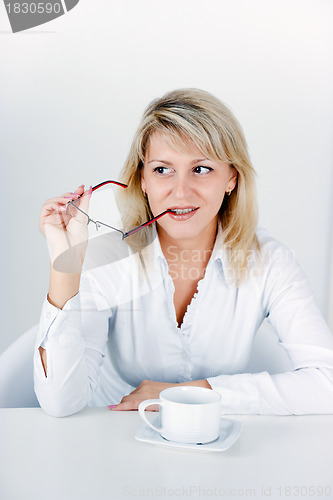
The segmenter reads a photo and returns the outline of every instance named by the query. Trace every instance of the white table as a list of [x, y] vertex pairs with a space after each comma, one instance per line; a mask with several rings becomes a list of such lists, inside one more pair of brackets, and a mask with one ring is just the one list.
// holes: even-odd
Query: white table
[[222, 498], [227, 499], [260, 498], [300, 500], [306, 498], [333, 499], [333, 416], [272, 417], [256, 416], [243, 416], [229, 417], [242, 421], [243, 427], [239, 440], [227, 451], [216, 453], [197, 453], [156, 446], [136, 441], [134, 436], [141, 423], [138, 412], [112, 412], [106, 408], [90, 408], [70, 417], [60, 419], [49, 417], [40, 408], [30, 409], [0, 409], [0, 500], [81, 500], [139, 498], [189, 498], [193, 499]]

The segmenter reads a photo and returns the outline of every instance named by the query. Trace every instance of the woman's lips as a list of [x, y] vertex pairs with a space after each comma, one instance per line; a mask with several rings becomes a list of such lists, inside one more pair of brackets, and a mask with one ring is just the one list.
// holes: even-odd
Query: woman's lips
[[173, 219], [178, 221], [187, 220], [192, 217], [193, 217], [199, 207], [172, 207], [168, 210], [177, 210], [175, 209], [184, 210], [191, 209], [191, 211], [181, 214], [177, 214], [174, 212], [169, 212], [168, 215]]

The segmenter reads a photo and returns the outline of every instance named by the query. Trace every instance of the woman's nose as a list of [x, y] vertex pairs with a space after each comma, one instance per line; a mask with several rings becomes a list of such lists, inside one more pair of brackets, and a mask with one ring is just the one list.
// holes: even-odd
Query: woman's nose
[[173, 191], [174, 196], [178, 199], [185, 199], [191, 191], [191, 184], [190, 180], [186, 177], [185, 176], [181, 176], [176, 179], [174, 184]]

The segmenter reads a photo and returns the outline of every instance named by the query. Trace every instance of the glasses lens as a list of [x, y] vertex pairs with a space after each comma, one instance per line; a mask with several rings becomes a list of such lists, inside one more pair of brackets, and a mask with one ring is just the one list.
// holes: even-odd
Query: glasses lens
[[[131, 255], [142, 249], [142, 241], [138, 245], [135, 240], [135, 235], [131, 236], [127, 239], [123, 239], [121, 217], [117, 202], [117, 191], [125, 188], [109, 184], [95, 190], [90, 198], [88, 211], [89, 216], [85, 214], [82, 205], [86, 206], [86, 204], [82, 204], [80, 199], [72, 202], [67, 205], [67, 212], [81, 222], [87, 224], [89, 221], [88, 228], [89, 239], [85, 257], [84, 265], [86, 269], [91, 269], [118, 262], [123, 261]], [[72, 262], [79, 249], [70, 248], [60, 256], [53, 265], [58, 270], [64, 272], [74, 272], [68, 266], [67, 262]], [[144, 246], [149, 245], [156, 236], [156, 232], [150, 231], [145, 241]]]
[[[89, 204], [89, 215], [94, 221], [98, 221], [101, 223], [97, 231], [109, 232], [113, 230], [111, 228], [122, 229], [121, 215], [118, 207], [116, 194], [118, 189], [123, 189], [112, 184], [108, 184], [94, 191]], [[111, 226], [108, 228], [105, 226]]]
[[[125, 240], [123, 240], [121, 217], [116, 198], [116, 191], [123, 188], [109, 184], [94, 191], [89, 201], [89, 209], [86, 208], [87, 203], [82, 203], [82, 199], [74, 200], [67, 204], [66, 212], [83, 224], [88, 224], [88, 244], [85, 255], [85, 268], [94, 268], [122, 260], [129, 256], [129, 248]], [[73, 266], [76, 256], [80, 254], [80, 249], [74, 246], [69, 248], [58, 257], [54, 264], [55, 269], [62, 272], [72, 272]]]
[[94, 237], [96, 229], [100, 233], [109, 232], [115, 230], [120, 230], [119, 233], [121, 235], [122, 224], [121, 219], [120, 212], [117, 205], [116, 194], [116, 189], [122, 189], [111, 184], [108, 184], [96, 190], [95, 190], [89, 201], [89, 208], [86, 207], [86, 203], [82, 203], [82, 199], [74, 200], [67, 204], [67, 214], [78, 219], [82, 223], [89, 223], [89, 236]]

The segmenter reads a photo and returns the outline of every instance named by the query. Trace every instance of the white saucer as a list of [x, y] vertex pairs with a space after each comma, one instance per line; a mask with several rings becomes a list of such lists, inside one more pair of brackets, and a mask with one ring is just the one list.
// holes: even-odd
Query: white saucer
[[[214, 452], [225, 451], [234, 444], [240, 435], [242, 424], [238, 421], [222, 418], [220, 419], [220, 435], [218, 439], [213, 442], [205, 444], [196, 444], [180, 443], [166, 440], [161, 435], [146, 424], [143, 424], [136, 433], [135, 438], [140, 441], [158, 445], [200, 452]], [[150, 417], [153, 425], [159, 425], [159, 415], [154, 414]]]

